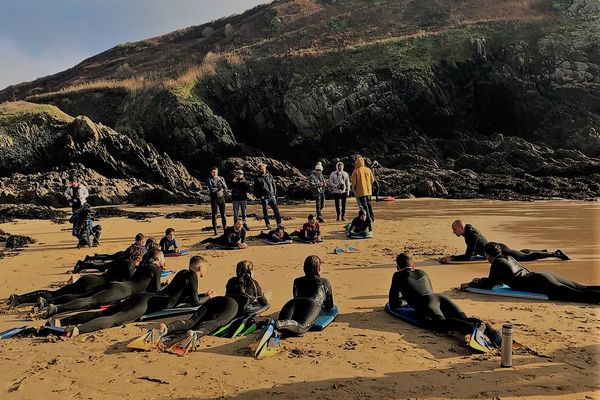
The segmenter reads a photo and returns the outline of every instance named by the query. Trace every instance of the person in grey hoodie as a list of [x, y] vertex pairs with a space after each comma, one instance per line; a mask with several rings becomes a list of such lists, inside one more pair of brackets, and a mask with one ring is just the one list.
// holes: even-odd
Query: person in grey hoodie
[[327, 185], [324, 177], [322, 173], [323, 169], [321, 162], [318, 162], [308, 179], [309, 186], [312, 192], [315, 199], [316, 212], [317, 216], [317, 220], [322, 223], [324, 222], [322, 215], [322, 210], [324, 206], [325, 198], [325, 188]]
[[[346, 200], [349, 195], [351, 185], [348, 173], [344, 169], [344, 165], [341, 161], [336, 164], [336, 170], [331, 173], [329, 179], [329, 184], [332, 190], [337, 216], [336, 221], [346, 221], [345, 217], [346, 205]], [[341, 210], [340, 207], [340, 202], [341, 204]]]

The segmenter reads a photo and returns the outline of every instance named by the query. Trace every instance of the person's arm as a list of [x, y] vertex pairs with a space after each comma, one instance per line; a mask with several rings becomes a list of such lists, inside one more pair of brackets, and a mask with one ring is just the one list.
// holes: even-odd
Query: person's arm
[[220, 177], [220, 180], [223, 186], [224, 191], [225, 190], [229, 190], [229, 189], [224, 178], [222, 177]]
[[175, 251], [176, 249], [176, 252], [179, 248], [176, 241], [176, 238], [173, 238], [172, 245]]
[[272, 188], [273, 197], [277, 198], [277, 189], [276, 184], [274, 178], [272, 174], [269, 174], [270, 178], [271, 178], [270, 180]]
[[354, 170], [351, 176], [351, 187], [353, 191], [355, 191], [357, 184], [357, 175], [355, 171]]
[[73, 198], [72, 197], [70, 191], [71, 187], [67, 187], [67, 188], [64, 193], [65, 198], [69, 201]]
[[473, 255], [475, 248], [477, 240], [473, 232], [469, 231], [465, 231], [464, 236], [467, 247], [465, 253], [462, 255], [451, 256], [450, 259], [454, 261], [469, 261]]
[[152, 277], [148, 286], [146, 289], [147, 292], [154, 293], [158, 293], [160, 289], [161, 285], [161, 275], [162, 271], [161, 267], [156, 264], [152, 264]]
[[297, 280], [301, 278], [296, 278], [293, 283], [293, 298], [296, 298], [298, 295], [298, 284]]
[[246, 232], [245, 229], [242, 229], [240, 233], [240, 243], [245, 243], [246, 236]]
[[317, 221], [315, 224], [315, 236], [320, 236], [320, 225]]
[[268, 300], [265, 296], [261, 287], [257, 281], [253, 280], [254, 285], [255, 283], [256, 293], [256, 299], [258, 303], [261, 307], [268, 305]]
[[186, 300], [193, 306], [199, 306], [207, 302], [211, 298], [205, 293], [199, 295], [198, 290], [198, 278], [196, 273], [191, 273], [188, 282], [188, 295]]
[[395, 273], [392, 278], [391, 284], [388, 297], [388, 302], [391, 308], [394, 309], [401, 307], [404, 305], [401, 294], [401, 278], [399, 273]]
[[367, 226], [368, 232], [372, 232], [372, 222], [370, 218], [368, 218], [368, 228]]
[[323, 308], [326, 310], [331, 310], [334, 306], [333, 292], [330, 283], [327, 279], [322, 278], [323, 283], [325, 284], [326, 290], [326, 296], [325, 300], [323, 304]]
[[86, 186], [80, 183], [79, 196], [82, 201], [82, 203], [86, 201], [87, 197], [89, 196], [89, 192]]
[[346, 189], [346, 195], [348, 196], [350, 195], [351, 185], [348, 173], [345, 173], [345, 175], [343, 177]]

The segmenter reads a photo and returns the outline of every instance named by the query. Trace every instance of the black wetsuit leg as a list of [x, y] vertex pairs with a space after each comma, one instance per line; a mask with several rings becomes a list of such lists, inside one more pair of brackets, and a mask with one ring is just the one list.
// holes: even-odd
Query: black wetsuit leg
[[429, 294], [421, 297], [421, 304], [417, 307], [417, 311], [426, 317], [430, 322], [429, 327], [433, 330], [441, 332], [446, 332], [455, 331], [465, 335], [472, 333], [473, 325], [483, 322], [476, 318], [470, 318], [461, 310], [459, 306], [446, 296], [439, 294]]
[[17, 297], [19, 304], [31, 303], [35, 303], [40, 296], [50, 302], [54, 302], [55, 299], [67, 295], [78, 295], [80, 296], [102, 287], [109, 283], [108, 279], [106, 277], [99, 275], [87, 275], [81, 277], [73, 283], [53, 291], [47, 290], [40, 290], [27, 293]]
[[552, 300], [568, 301], [598, 304], [600, 303], [600, 288], [597, 286], [586, 286], [573, 281], [567, 278], [548, 272], [529, 273], [527, 276], [519, 280], [519, 285], [514, 289], [521, 290], [525, 290], [533, 292], [546, 294]]
[[188, 319], [184, 320], [182, 319], [171, 322], [167, 327], [168, 334], [185, 331], [192, 329], [201, 332], [200, 336], [207, 335], [214, 331], [221, 326], [227, 323], [236, 316], [238, 309], [238, 305], [236, 301], [230, 297], [218, 296], [209, 300], [203, 305]]
[[117, 259], [126, 257], [125, 251], [120, 251], [113, 254], [97, 254], [93, 256], [87, 256], [87, 261], [113, 261]]
[[557, 257], [555, 253], [544, 251], [533, 250], [529, 252], [525, 252], [511, 249], [507, 246], [503, 244], [500, 244], [501, 250], [503, 255], [511, 256], [517, 261], [533, 261], [546, 258]]
[[282, 335], [282, 337], [298, 336], [307, 332], [318, 318], [321, 308], [317, 302], [313, 299], [307, 298], [296, 298], [287, 302], [279, 313], [278, 320], [276, 324], [276, 328]]
[[79, 261], [76, 265], [74, 272], [78, 272], [84, 270], [97, 270], [101, 272], [105, 272], [109, 268], [113, 266], [116, 261], [111, 261], [103, 262], [83, 261]]
[[66, 318], [60, 321], [62, 325], [82, 324], [78, 326], [79, 333], [86, 333], [121, 325], [126, 323], [135, 321], [143, 315], [149, 312], [159, 311], [167, 306], [169, 300], [167, 296], [148, 293], [140, 293], [123, 302], [110, 307], [108, 309], [98, 312], [87, 312], [76, 314], [76, 316]]
[[111, 282], [110, 286], [101, 291], [90, 296], [79, 298], [57, 306], [57, 310], [54, 314], [63, 312], [90, 309], [103, 305], [107, 305], [129, 297], [134, 294], [134, 289], [135, 283], [131, 281], [127, 282]]

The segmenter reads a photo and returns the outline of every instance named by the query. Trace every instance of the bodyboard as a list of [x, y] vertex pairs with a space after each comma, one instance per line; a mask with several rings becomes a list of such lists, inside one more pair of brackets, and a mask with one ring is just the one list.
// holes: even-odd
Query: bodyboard
[[227, 246], [216, 244], [209, 244], [207, 247], [207, 249], [218, 250], [239, 250], [241, 249], [237, 246]]
[[322, 310], [310, 329], [312, 331], [321, 331], [328, 327], [333, 320], [338, 316], [339, 310], [337, 305], [334, 305], [331, 310]]
[[293, 242], [293, 240], [290, 240], [278, 242], [274, 242], [267, 239], [263, 239], [263, 242], [269, 245], [279, 245], [292, 244]]
[[165, 253], [164, 256], [167, 257], [177, 257], [186, 255], [190, 254], [190, 250], [182, 250], [179, 252]]
[[9, 339], [16, 336], [21, 334], [32, 333], [36, 330], [27, 326], [19, 326], [21, 327], [17, 327], [6, 330], [2, 332], [0, 332], [0, 339]]
[[548, 296], [544, 294], [522, 291], [513, 290], [509, 286], [505, 285], [499, 285], [491, 289], [484, 289], [471, 287], [467, 287], [465, 291], [472, 293], [489, 295], [518, 298], [530, 299], [539, 300], [548, 300]]
[[173, 270], [169, 270], [167, 271], [162, 271], [161, 274], [161, 278], [164, 278], [169, 276], [175, 272]]
[[391, 308], [388, 302], [385, 306], [385, 311], [389, 314], [405, 322], [417, 327], [424, 328], [428, 328], [428, 321], [424, 318], [417, 314], [417, 312], [410, 306], [403, 306], [399, 308]]

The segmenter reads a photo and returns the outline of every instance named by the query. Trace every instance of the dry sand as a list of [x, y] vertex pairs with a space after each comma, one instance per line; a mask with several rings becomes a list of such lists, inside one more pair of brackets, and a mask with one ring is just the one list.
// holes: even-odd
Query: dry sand
[[[284, 341], [287, 352], [259, 362], [243, 354], [251, 339], [234, 340], [210, 337], [202, 339], [201, 350], [182, 358], [159, 352], [137, 353], [128, 351], [124, 345], [154, 323], [135, 323], [71, 339], [25, 338], [0, 341], [0, 399], [99, 399], [104, 398], [151, 399], [232, 398], [236, 399], [295, 398], [333, 399], [438, 398], [600, 398], [598, 368], [600, 307], [589, 305], [496, 298], [453, 292], [452, 288], [477, 276], [485, 276], [489, 267], [485, 264], [444, 266], [430, 260], [431, 255], [460, 252], [465, 248], [462, 239], [451, 235], [450, 222], [458, 216], [480, 228], [489, 240], [503, 241], [513, 248], [560, 248], [572, 256], [573, 262], [541, 261], [527, 264], [528, 269], [553, 271], [583, 283], [600, 285], [600, 204], [591, 202], [549, 201], [529, 203], [524, 202], [407, 200], [376, 204], [376, 237], [368, 241], [348, 241], [341, 232], [341, 224], [332, 222], [333, 204], [326, 203], [325, 243], [314, 245], [267, 246], [256, 242], [245, 251], [200, 251], [212, 264], [207, 277], [201, 280], [200, 291], [213, 289], [221, 295], [237, 261], [247, 258], [255, 262], [257, 281], [274, 293], [270, 312], [273, 316], [291, 295], [292, 279], [301, 275], [304, 256], [317, 253], [324, 261], [323, 275], [331, 281], [341, 314], [327, 330]], [[514, 368], [500, 368], [500, 357], [471, 354], [458, 339], [413, 328], [383, 313], [393, 269], [393, 256], [404, 248], [412, 250], [418, 266], [428, 271], [436, 291], [452, 296], [466, 312], [489, 320], [499, 326], [507, 320], [515, 325], [515, 338], [533, 350], [514, 356]], [[20, 221], [0, 226], [11, 233], [29, 235], [40, 241], [15, 257], [0, 260], [0, 298], [65, 281], [76, 260], [96, 250], [76, 250], [70, 233], [59, 231], [63, 226], [47, 221]], [[174, 226], [182, 249], [207, 236], [199, 231], [211, 221], [155, 218], [144, 222], [118, 218], [101, 220], [104, 230], [101, 252], [112, 252], [125, 248], [137, 231], [160, 238], [165, 227]], [[282, 207], [284, 214], [295, 218], [286, 223], [290, 228], [299, 225], [313, 206]], [[0, 331], [23, 323], [22, 314], [0, 314]], [[361, 249], [357, 254], [333, 255], [334, 246], [351, 244]], [[169, 266], [178, 269], [186, 267], [188, 257], [168, 260]], [[147, 208], [163, 212], [198, 208], [197, 206]], [[251, 221], [252, 234], [258, 233], [262, 222]], [[356, 213], [356, 204], [350, 199], [350, 215]], [[259, 212], [253, 205], [250, 211]]]

